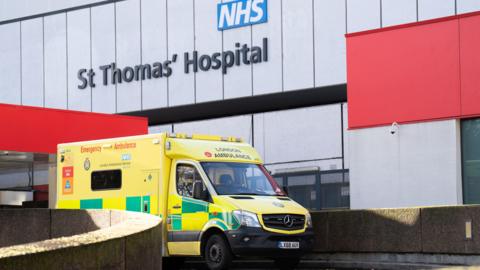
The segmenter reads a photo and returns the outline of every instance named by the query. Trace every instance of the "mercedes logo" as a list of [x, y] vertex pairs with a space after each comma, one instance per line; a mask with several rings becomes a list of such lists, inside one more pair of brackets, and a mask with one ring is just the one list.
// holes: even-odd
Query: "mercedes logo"
[[283, 219], [283, 222], [286, 227], [291, 228], [293, 225], [293, 220], [291, 216], [290, 215], [286, 215]]

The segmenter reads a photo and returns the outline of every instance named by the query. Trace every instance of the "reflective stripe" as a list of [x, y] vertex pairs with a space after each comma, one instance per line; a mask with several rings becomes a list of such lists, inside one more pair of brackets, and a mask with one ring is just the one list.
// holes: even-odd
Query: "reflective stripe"
[[80, 209], [103, 209], [103, 203], [102, 199], [90, 199], [86, 200], [80, 200]]

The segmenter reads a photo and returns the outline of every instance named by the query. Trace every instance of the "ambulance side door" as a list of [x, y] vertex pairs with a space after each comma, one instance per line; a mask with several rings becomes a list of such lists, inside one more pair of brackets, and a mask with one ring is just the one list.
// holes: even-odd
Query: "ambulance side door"
[[208, 221], [209, 217], [209, 202], [193, 198], [193, 186], [196, 181], [203, 181], [198, 169], [193, 162], [185, 161], [177, 161], [172, 163], [172, 173], [169, 190], [167, 227], [168, 235], [168, 246], [170, 255], [200, 255], [200, 238], [201, 230]]

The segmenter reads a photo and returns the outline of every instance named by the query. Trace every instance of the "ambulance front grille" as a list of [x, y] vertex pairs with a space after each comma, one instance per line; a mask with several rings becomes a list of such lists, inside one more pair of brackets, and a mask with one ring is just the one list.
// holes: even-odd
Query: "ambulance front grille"
[[269, 228], [273, 229], [284, 230], [300, 230], [304, 228], [305, 224], [305, 215], [287, 214], [264, 214], [262, 216], [264, 225]]

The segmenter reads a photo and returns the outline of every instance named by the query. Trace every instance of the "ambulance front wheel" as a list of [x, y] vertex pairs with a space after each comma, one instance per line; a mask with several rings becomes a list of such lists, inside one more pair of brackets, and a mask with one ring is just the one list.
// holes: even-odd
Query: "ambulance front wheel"
[[206, 263], [210, 270], [219, 270], [228, 269], [232, 261], [233, 257], [232, 253], [226, 239], [222, 235], [214, 234], [208, 238], [207, 242], [205, 246], [204, 254]]

